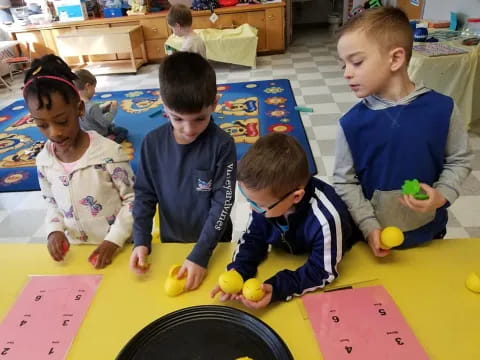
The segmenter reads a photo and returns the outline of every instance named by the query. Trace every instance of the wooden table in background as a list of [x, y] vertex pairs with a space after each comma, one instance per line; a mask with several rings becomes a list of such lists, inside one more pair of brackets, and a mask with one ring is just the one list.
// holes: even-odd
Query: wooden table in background
[[[106, 54], [127, 53], [131, 56], [129, 60], [119, 60], [95, 62], [89, 62], [86, 68], [96, 75], [118, 73], [136, 73], [138, 68], [147, 62], [143, 32], [140, 25], [134, 26], [125, 26], [97, 29], [80, 29], [70, 32], [61, 34], [56, 36], [57, 46], [61, 57], [78, 56], [81, 64], [83, 64], [83, 55], [99, 55]], [[140, 47], [142, 56], [140, 59], [135, 58], [134, 51]]]

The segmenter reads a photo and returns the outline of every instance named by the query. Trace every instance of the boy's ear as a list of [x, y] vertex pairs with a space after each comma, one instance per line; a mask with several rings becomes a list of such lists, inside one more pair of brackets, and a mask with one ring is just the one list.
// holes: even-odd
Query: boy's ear
[[303, 189], [298, 189], [292, 194], [294, 194], [294, 198], [293, 200], [294, 204], [298, 204], [303, 198], [305, 194], [305, 190]]
[[217, 93], [215, 99], [214, 104], [213, 102], [213, 107], [215, 110], [217, 106], [218, 104], [219, 99], [220, 101], [221, 95]]
[[221, 95], [217, 93], [217, 94], [213, 103], [209, 107], [209, 109], [212, 111], [210, 112], [215, 112], [216, 108], [217, 108], [218, 102], [221, 96]]
[[389, 54], [390, 60], [390, 67], [391, 71], [396, 71], [400, 69], [406, 62], [406, 54], [405, 49], [401, 47], [397, 47], [397, 48], [392, 49]]

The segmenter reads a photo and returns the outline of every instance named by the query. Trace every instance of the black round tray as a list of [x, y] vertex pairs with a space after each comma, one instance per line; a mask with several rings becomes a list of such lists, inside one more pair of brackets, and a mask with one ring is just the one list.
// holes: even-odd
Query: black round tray
[[116, 359], [123, 360], [232, 360], [247, 356], [254, 360], [293, 360], [293, 356], [284, 342], [273, 329], [257, 318], [247, 313], [231, 307], [211, 305], [203, 305], [183, 309], [167, 314], [148, 325], [133, 337], [120, 352]]

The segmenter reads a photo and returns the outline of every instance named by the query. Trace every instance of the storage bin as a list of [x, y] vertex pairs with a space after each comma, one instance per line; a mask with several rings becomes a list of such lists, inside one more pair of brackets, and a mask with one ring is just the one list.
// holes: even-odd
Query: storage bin
[[125, 15], [126, 14], [126, 10], [122, 8], [105, 8], [103, 9], [104, 17], [107, 18], [120, 17]]

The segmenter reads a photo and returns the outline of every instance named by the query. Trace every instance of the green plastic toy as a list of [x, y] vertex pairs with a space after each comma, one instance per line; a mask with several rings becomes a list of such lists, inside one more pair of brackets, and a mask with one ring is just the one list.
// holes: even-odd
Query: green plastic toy
[[295, 106], [294, 110], [301, 112], [314, 112], [314, 109], [310, 107], [300, 106]]
[[417, 179], [414, 179], [410, 180], [405, 180], [403, 185], [402, 186], [402, 193], [405, 195], [412, 195], [415, 199], [420, 200], [425, 200], [429, 199], [429, 197], [423, 190], [420, 185], [419, 181]]

